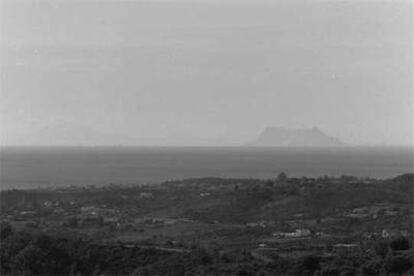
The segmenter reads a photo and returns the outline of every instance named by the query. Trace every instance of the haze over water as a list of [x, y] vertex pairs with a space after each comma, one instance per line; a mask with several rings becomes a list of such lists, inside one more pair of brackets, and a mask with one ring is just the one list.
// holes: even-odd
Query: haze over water
[[[303, 128], [319, 127], [329, 134], [351, 144], [413, 145], [413, 47], [412, 0], [370, 1], [244, 0], [240, 1], [182, 0], [161, 1], [145, 0], [120, 1], [104, 0], [59, 1], [51, 0], [2, 0], [0, 6], [2, 33], [0, 40], [1, 62], [0, 121], [2, 145], [61, 145], [57, 139], [35, 139], [41, 133], [55, 129], [53, 137], [64, 137], [66, 144], [78, 145], [78, 139], [91, 134], [91, 129], [102, 134], [110, 134], [105, 144], [113, 145], [128, 144], [123, 137], [131, 137], [134, 145], [189, 146], [216, 146], [237, 145], [250, 140], [268, 126]], [[90, 139], [81, 145], [100, 145], [98, 139]]]
[[279, 172], [283, 171], [292, 176], [302, 176], [317, 177], [323, 175], [352, 175], [365, 177], [386, 178], [414, 171], [413, 149], [405, 147], [388, 147], [384, 148], [374, 147], [309, 149], [230, 147], [218, 147], [214, 148], [204, 147], [3, 147], [0, 152], [1, 170], [0, 177], [1, 189], [22, 189], [42, 187], [80, 186], [91, 185], [102, 186], [112, 184], [133, 184], [156, 183], [167, 180], [198, 177], [274, 178]]

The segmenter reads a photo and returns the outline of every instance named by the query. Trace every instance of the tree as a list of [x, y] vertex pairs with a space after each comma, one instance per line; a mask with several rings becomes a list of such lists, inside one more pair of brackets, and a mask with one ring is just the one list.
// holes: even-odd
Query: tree
[[309, 256], [305, 256], [299, 260], [294, 269], [294, 273], [296, 274], [305, 275], [313, 275], [315, 271], [320, 270], [320, 259], [318, 256], [312, 255], [307, 255]]
[[375, 244], [375, 251], [377, 255], [382, 257], [383, 259], [388, 254], [389, 248], [388, 242], [384, 241], [379, 241], [379, 242]]
[[400, 237], [391, 241], [390, 244], [391, 249], [396, 250], [408, 250], [410, 247], [410, 243], [408, 239], [404, 237]]
[[65, 220], [64, 225], [66, 226], [75, 228], [78, 227], [79, 224], [78, 219], [77, 217], [69, 217]]
[[410, 254], [405, 253], [403, 254], [389, 254], [386, 259], [384, 265], [384, 267], [387, 273], [396, 273], [400, 275], [405, 272], [412, 268], [413, 264], [412, 255]]
[[6, 222], [2, 222], [0, 226], [0, 239], [2, 240], [6, 238], [13, 233], [13, 230], [10, 224]]
[[279, 173], [276, 179], [276, 182], [279, 183], [285, 183], [287, 180], [287, 176], [285, 172], [280, 172], [282, 173]]
[[365, 262], [361, 267], [361, 271], [362, 275], [379, 275], [381, 270], [382, 264], [383, 263], [382, 259], [376, 259], [374, 260], [370, 260]]

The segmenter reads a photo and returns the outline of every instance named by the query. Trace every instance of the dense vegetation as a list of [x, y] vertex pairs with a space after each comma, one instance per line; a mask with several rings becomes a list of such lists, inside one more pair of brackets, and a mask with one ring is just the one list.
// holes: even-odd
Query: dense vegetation
[[405, 238], [400, 238], [389, 241], [380, 241], [375, 244], [372, 254], [339, 256], [325, 258], [315, 255], [309, 255], [296, 259], [281, 258], [274, 255], [272, 263], [260, 262], [253, 258], [249, 252], [243, 250], [224, 253], [216, 250], [207, 250], [199, 248], [194, 248], [189, 252], [167, 252], [150, 248], [128, 247], [121, 244], [97, 244], [85, 237], [60, 234], [54, 234], [31, 233], [24, 231], [15, 232], [9, 225], [3, 224], [1, 231], [1, 275], [8, 275], [277, 275], [281, 274], [290, 275], [313, 275], [317, 272], [321, 275], [388, 275], [392, 273], [399, 275], [410, 275], [414, 272], [412, 260], [412, 246], [409, 240]]

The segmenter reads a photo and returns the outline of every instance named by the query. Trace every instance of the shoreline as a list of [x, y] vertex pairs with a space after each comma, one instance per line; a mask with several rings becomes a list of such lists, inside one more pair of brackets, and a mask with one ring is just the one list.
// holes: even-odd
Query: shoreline
[[[57, 191], [55, 192], [64, 191], [98, 190], [122, 189], [147, 188], [152, 189], [165, 187], [170, 183], [176, 183], [193, 181], [194, 182], [201, 182], [199, 181], [208, 182], [209, 180], [227, 182], [242, 181], [263, 182], [274, 181], [276, 178], [240, 178], [222, 177], [206, 176], [208, 177], [185, 178], [168, 180], [154, 183], [132, 184], [118, 184], [114, 183], [102, 185], [75, 185], [55, 186], [27, 188], [14, 188], [4, 189], [0, 186], [0, 195], [2, 192], [17, 191]], [[301, 180], [310, 183], [316, 183], [322, 180], [326, 182], [330, 182], [336, 184], [360, 184], [364, 185], [371, 184], [376, 184], [389, 181], [399, 177], [414, 175], [414, 172], [407, 172], [390, 177], [383, 178], [365, 177], [361, 177], [350, 175], [332, 176], [326, 175], [322, 175], [318, 177], [310, 177], [306, 176], [296, 177], [289, 177], [288, 180], [293, 181], [294, 184], [301, 184]]]

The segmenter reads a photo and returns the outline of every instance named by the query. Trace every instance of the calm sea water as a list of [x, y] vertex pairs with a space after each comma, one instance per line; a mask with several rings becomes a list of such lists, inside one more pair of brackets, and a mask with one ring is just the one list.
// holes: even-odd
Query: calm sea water
[[392, 177], [400, 174], [414, 171], [414, 148], [392, 147], [305, 149], [257, 148], [227, 147], [220, 148], [170, 147], [29, 147], [1, 147], [0, 152], [0, 177], [1, 189], [47, 187], [55, 186], [84, 185], [132, 184], [155, 183], [166, 180], [208, 176], [223, 177], [252, 178], [273, 178], [282, 170], [291, 176], [305, 176], [340, 175], [344, 174], [382, 178]]

